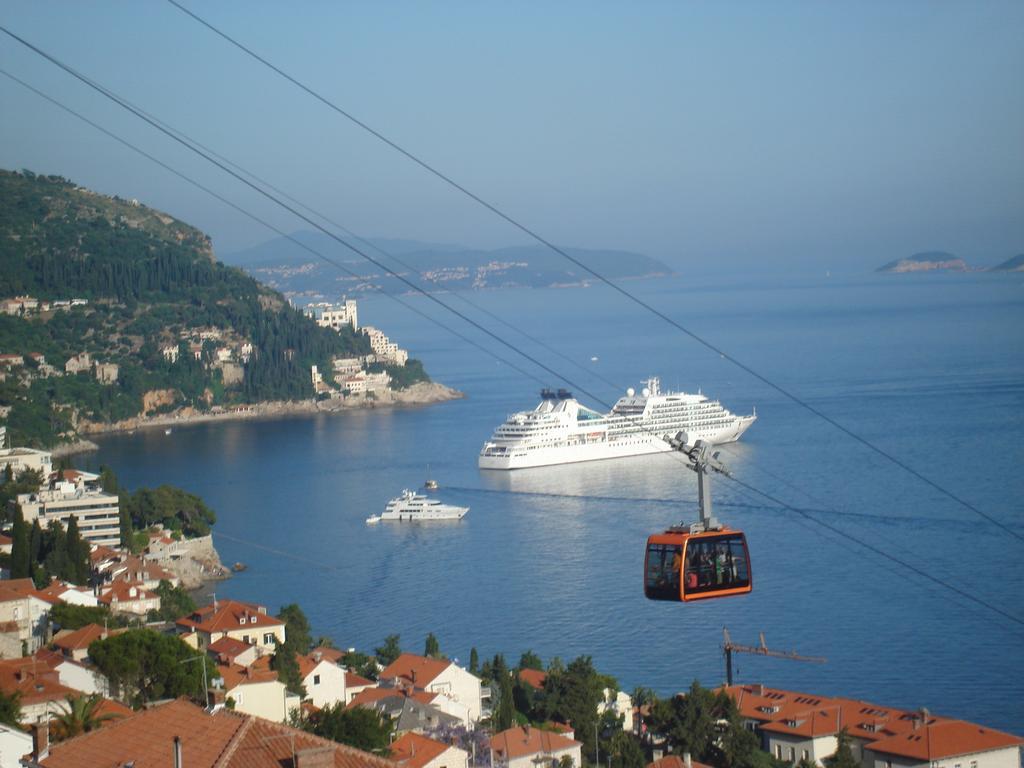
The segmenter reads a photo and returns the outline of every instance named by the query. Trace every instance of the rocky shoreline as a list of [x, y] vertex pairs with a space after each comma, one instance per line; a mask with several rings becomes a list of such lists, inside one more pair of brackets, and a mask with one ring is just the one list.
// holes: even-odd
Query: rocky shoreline
[[[172, 413], [153, 416], [142, 416], [111, 423], [82, 422], [78, 425], [81, 435], [98, 435], [154, 428], [169, 428], [207, 422], [281, 418], [343, 412], [360, 409], [398, 407], [418, 407], [464, 398], [464, 393], [435, 382], [419, 382], [403, 390], [390, 391], [373, 397], [359, 396], [325, 400], [274, 401], [244, 405], [222, 410], [201, 411], [191, 408], [184, 408]], [[63, 456], [98, 449], [96, 442], [83, 438], [71, 443], [63, 444], [53, 449], [54, 456]]]

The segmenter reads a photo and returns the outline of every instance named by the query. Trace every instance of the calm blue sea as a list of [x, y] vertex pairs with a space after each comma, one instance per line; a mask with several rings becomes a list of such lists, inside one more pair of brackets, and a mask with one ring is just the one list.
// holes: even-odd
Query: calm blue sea
[[[745, 372], [605, 288], [476, 292], [469, 298], [559, 353], [555, 354], [448, 295], [442, 297], [573, 381], [570, 385], [520, 359], [515, 364], [537, 375], [532, 379], [381, 296], [360, 301], [360, 322], [376, 325], [424, 361], [432, 376], [467, 393], [464, 400], [427, 408], [365, 411], [333, 416], [159, 430], [105, 438], [87, 466], [109, 463], [130, 487], [171, 483], [202, 495], [219, 514], [215, 541], [225, 562], [244, 561], [250, 569], [218, 587], [218, 594], [279, 606], [293, 601], [302, 604], [318, 633], [367, 651], [395, 632], [408, 650], [421, 651], [426, 633], [436, 633], [445, 652], [466, 662], [472, 645], [485, 657], [501, 651], [514, 662], [528, 648], [547, 659], [588, 654], [627, 691], [640, 684], [669, 695], [698, 679], [707, 686], [723, 681], [722, 629], [727, 626], [735, 642], [755, 644], [761, 631], [772, 648], [828, 657], [824, 665], [737, 656], [737, 679], [962, 717], [1021, 734], [1024, 725], [1024, 544], [855, 442]], [[977, 274], [702, 282], [682, 278], [627, 284], [646, 300], [780, 385], [1024, 536], [1024, 277]], [[660, 456], [504, 473], [484, 473], [475, 467], [478, 448], [507, 413], [535, 406], [540, 385], [571, 387], [585, 402], [612, 401], [651, 374], [665, 386], [714, 395], [735, 412], [758, 411], [758, 422], [722, 456], [738, 479], [1011, 615], [1008, 620], [838, 534], [721, 479], [714, 486], [718, 517], [747, 531], [756, 586], [752, 595], [685, 607], [645, 601], [640, 585], [646, 535], [695, 514], [695, 476], [670, 457]], [[427, 527], [363, 524], [404, 487], [420, 486], [428, 474], [442, 483], [441, 498], [472, 507], [463, 523]], [[513, 354], [448, 315], [442, 321], [510, 360]], [[434, 316], [431, 303], [414, 297], [412, 303]]]

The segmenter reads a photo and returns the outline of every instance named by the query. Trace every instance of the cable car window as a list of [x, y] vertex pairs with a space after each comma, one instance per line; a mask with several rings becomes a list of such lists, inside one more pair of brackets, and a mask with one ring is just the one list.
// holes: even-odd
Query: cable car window
[[680, 574], [682, 558], [682, 549], [680, 545], [652, 543], [648, 545], [645, 567], [645, 593], [648, 598], [659, 600], [680, 600]]
[[687, 542], [684, 582], [686, 595], [697, 594], [748, 587], [750, 583], [749, 566], [742, 534], [727, 534], [719, 536], [694, 538]]

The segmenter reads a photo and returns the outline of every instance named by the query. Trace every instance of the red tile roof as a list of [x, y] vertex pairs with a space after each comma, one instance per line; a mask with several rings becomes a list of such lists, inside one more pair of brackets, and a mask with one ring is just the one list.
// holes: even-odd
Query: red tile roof
[[230, 691], [241, 685], [275, 682], [278, 680], [278, 672], [268, 669], [260, 669], [255, 666], [245, 667], [237, 665], [217, 665], [218, 674], [224, 679], [224, 691]]
[[965, 722], [930, 715], [926, 712], [913, 712], [840, 697], [828, 697], [769, 688], [759, 685], [736, 685], [723, 689], [736, 701], [742, 717], [759, 721], [761, 730], [773, 733], [788, 733], [807, 737], [833, 734], [845, 727], [850, 735], [862, 741], [867, 749], [926, 761], [1024, 743], [1020, 738]]
[[405, 697], [424, 704], [429, 704], [435, 700], [439, 694], [425, 691], [393, 688], [369, 687], [356, 694], [346, 707], [347, 710], [356, 707], [372, 707], [377, 702], [385, 699]]
[[407, 732], [391, 744], [391, 760], [407, 768], [422, 768], [449, 749], [449, 745], [412, 732]]
[[537, 690], [543, 690], [545, 682], [547, 676], [545, 672], [539, 670], [529, 669], [521, 669], [518, 673], [519, 679], [523, 682]]
[[380, 680], [400, 678], [418, 687], [424, 687], [452, 665], [451, 661], [443, 659], [435, 659], [408, 653], [403, 653], [380, 673]]
[[208, 646], [207, 651], [228, 662], [232, 662], [239, 656], [251, 650], [254, 646], [237, 639], [225, 636], [212, 643]]
[[491, 738], [490, 747], [503, 761], [540, 753], [549, 753], [559, 752], [579, 746], [581, 743], [552, 732], [526, 726], [513, 728], [500, 732]]
[[285, 622], [266, 614], [265, 608], [257, 605], [230, 600], [216, 602], [216, 608], [212, 605], [202, 607], [189, 616], [176, 620], [179, 626], [208, 633], [233, 631], [249, 628], [259, 628], [283, 626]]
[[108, 630], [96, 624], [88, 624], [78, 629], [70, 632], [59, 634], [52, 644], [66, 653], [70, 653], [77, 650], [87, 649], [92, 642], [110, 635], [117, 634], [126, 630]]
[[945, 720], [920, 727], [916, 730], [896, 735], [868, 744], [865, 748], [873, 751], [912, 759], [923, 762], [935, 761], [950, 757], [1024, 745], [1024, 739], [1012, 735], [959, 720]]
[[121, 581], [114, 581], [105, 588], [98, 600], [102, 604], [111, 606], [115, 603], [127, 603], [158, 599], [158, 597], [154, 592], [144, 589], [141, 583]]
[[46, 660], [35, 659], [31, 657], [0, 660], [0, 691], [9, 695], [15, 692], [20, 693], [20, 702], [23, 706], [42, 702], [63, 700], [69, 695], [76, 695], [80, 692], [60, 684], [58, 672], [49, 665]]
[[175, 736], [181, 738], [183, 763], [188, 768], [279, 768], [290, 765], [294, 749], [301, 765], [303, 753], [332, 753], [326, 764], [338, 768], [394, 768], [394, 764], [376, 756], [283, 725], [225, 710], [212, 715], [185, 700], [177, 700], [114, 722], [106, 727], [51, 746], [50, 756], [40, 763], [45, 768], [109, 768], [132, 762], [136, 768], [171, 768], [173, 764], [173, 745]]
[[825, 707], [816, 707], [762, 724], [761, 729], [769, 732], [791, 734], [806, 737], [813, 737], [836, 734], [842, 727], [841, 708], [834, 705]]
[[[646, 768], [687, 768], [686, 764], [680, 756], [676, 755], [668, 755], [660, 759], [647, 764]], [[690, 765], [694, 768], [711, 768], [713, 767], [691, 759]]]
[[21, 578], [19, 579], [9, 579], [0, 581], [0, 602], [6, 602], [30, 597], [34, 597], [50, 604], [58, 604], [60, 600], [37, 590], [33, 581], [31, 578]]
[[345, 682], [346, 688], [368, 687], [372, 687], [376, 685], [376, 682], [363, 677], [355, 673], [350, 672], [346, 672], [345, 677]]

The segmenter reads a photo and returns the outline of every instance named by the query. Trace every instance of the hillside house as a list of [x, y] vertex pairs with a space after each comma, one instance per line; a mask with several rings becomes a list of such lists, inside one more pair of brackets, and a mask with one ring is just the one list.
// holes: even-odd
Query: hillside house
[[490, 742], [491, 764], [497, 768], [536, 768], [540, 766], [556, 766], [565, 757], [570, 757], [574, 768], [579, 768], [582, 764], [581, 743], [556, 733], [527, 726], [511, 728], [494, 735]]
[[229, 637], [257, 647], [259, 653], [273, 653], [276, 645], [285, 641], [285, 623], [267, 613], [266, 607], [232, 600], [218, 601], [198, 609], [189, 616], [177, 620], [176, 624], [181, 632], [194, 632], [200, 650], [204, 650], [214, 642], [224, 637]]
[[469, 768], [469, 754], [466, 750], [408, 731], [392, 743], [390, 759], [403, 768]]
[[482, 691], [479, 678], [446, 659], [435, 659], [408, 653], [403, 653], [380, 673], [381, 686], [408, 687], [439, 694], [456, 706], [452, 708], [441, 707], [451, 714], [456, 714], [465, 720], [467, 725], [476, 723], [481, 718], [482, 704]]

